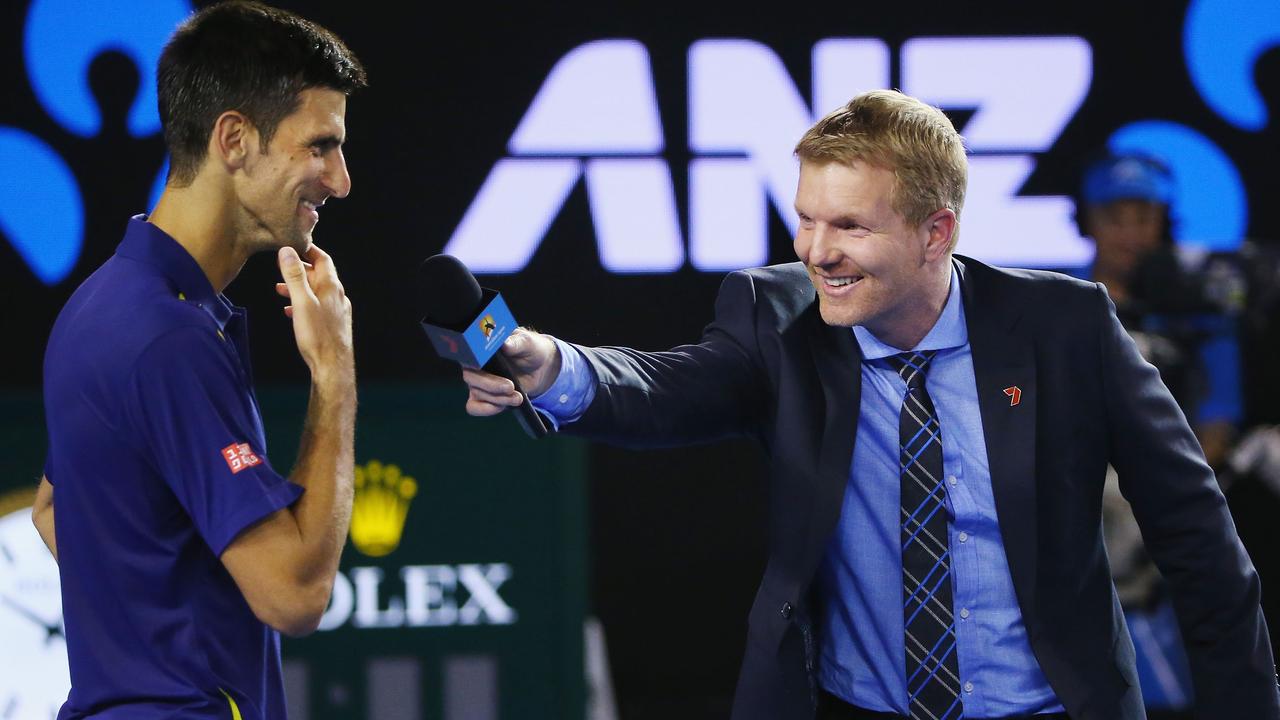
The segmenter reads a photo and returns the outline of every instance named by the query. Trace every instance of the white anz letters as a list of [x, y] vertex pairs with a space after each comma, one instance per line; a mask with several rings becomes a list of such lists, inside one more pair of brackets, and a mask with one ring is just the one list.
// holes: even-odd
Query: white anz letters
[[976, 111], [963, 130], [970, 156], [968, 194], [961, 218], [961, 252], [1001, 264], [1029, 266], [1083, 266], [1092, 256], [1091, 245], [1080, 237], [1072, 219], [1072, 200], [1059, 196], [1019, 196], [1022, 185], [1035, 169], [1035, 154], [1049, 150], [1087, 95], [1092, 76], [1092, 53], [1084, 39], [1073, 37], [1031, 37], [1023, 38], [919, 38], [906, 41], [901, 52], [903, 91], [943, 108], [972, 108]]
[[[583, 175], [602, 265], [612, 273], [671, 272], [685, 265], [685, 245], [675, 199], [647, 49], [635, 40], [592, 41], [569, 52], [553, 68], [509, 141], [510, 156], [498, 161], [444, 249], [478, 272], [516, 272], [526, 266], [572, 189]], [[799, 170], [791, 152], [801, 133], [819, 117], [861, 91], [891, 85], [891, 51], [883, 41], [871, 38], [838, 38], [819, 41], [812, 49], [812, 107], [806, 102], [775, 52], [752, 40], [697, 40], [689, 49], [689, 164], [688, 260], [698, 270], [721, 271], [767, 263], [770, 204], [794, 231], [792, 203]], [[1088, 261], [1090, 247], [1076, 234], [1067, 197], [1018, 195], [1035, 167], [1036, 155], [1049, 149], [1082, 102], [1093, 77], [1090, 45], [1078, 37], [915, 38], [904, 43], [900, 56], [903, 91], [945, 108], [974, 111], [964, 131], [971, 155], [970, 193], [962, 214], [962, 252], [997, 263], [1039, 266], [1074, 266]]]

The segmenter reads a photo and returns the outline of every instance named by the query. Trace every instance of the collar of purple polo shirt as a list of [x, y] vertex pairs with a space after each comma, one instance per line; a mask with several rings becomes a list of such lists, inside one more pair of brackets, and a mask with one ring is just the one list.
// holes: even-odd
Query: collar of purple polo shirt
[[146, 216], [141, 214], [130, 218], [123, 241], [117, 249], [117, 254], [152, 266], [160, 270], [171, 282], [177, 295], [202, 308], [212, 316], [221, 330], [225, 330], [227, 324], [234, 316], [243, 313], [242, 309], [233, 305], [222, 295], [215, 293], [208, 279], [196, 261], [184, 247], [161, 229], [147, 221]]

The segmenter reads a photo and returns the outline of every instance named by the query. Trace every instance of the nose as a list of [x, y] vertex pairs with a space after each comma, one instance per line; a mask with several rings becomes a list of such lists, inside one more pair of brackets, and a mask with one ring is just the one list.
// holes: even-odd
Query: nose
[[811, 266], [829, 266], [839, 262], [840, 256], [836, 241], [837, 230], [826, 223], [818, 222], [810, 232], [811, 239], [806, 260]]
[[342, 150], [338, 148], [326, 161], [325, 173], [323, 181], [330, 195], [339, 198], [344, 198], [349, 194], [351, 187], [351, 180]]

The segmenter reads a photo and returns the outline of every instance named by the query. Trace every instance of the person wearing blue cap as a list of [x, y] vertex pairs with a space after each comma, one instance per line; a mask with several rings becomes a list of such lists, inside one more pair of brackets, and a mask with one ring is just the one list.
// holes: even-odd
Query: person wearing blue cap
[[[1087, 278], [1104, 284], [1117, 307], [1118, 317], [1144, 348], [1192, 422], [1211, 466], [1220, 467], [1243, 414], [1243, 402], [1240, 389], [1240, 361], [1232, 317], [1239, 311], [1244, 291], [1223, 292], [1228, 282], [1211, 282], [1204, 268], [1190, 268], [1180, 255], [1174, 241], [1176, 188], [1173, 173], [1159, 158], [1139, 153], [1105, 154], [1087, 166], [1077, 201], [1077, 220], [1081, 234], [1095, 242], [1096, 256], [1084, 273]], [[1233, 275], [1224, 258], [1215, 258], [1213, 268]]]
[[1085, 174], [1080, 197], [1082, 207], [1078, 208], [1081, 234], [1094, 239], [1096, 254], [1092, 267], [1092, 279], [1103, 283], [1119, 307], [1134, 301], [1132, 283], [1135, 272], [1143, 260], [1161, 248], [1172, 243], [1170, 209], [1174, 189], [1172, 173], [1162, 162], [1150, 156], [1130, 154], [1106, 156], [1090, 165]]
[[[1160, 159], [1144, 154], [1124, 153], [1103, 155], [1088, 165], [1079, 191], [1077, 217], [1081, 234], [1095, 242], [1096, 255], [1087, 275], [1106, 286], [1117, 307], [1117, 314], [1147, 360], [1159, 369], [1162, 377], [1190, 419], [1211, 466], [1220, 469], [1243, 411], [1239, 387], [1239, 362], [1228, 314], [1210, 300], [1200, 277], [1180, 264], [1173, 236], [1175, 181], [1172, 172]], [[1192, 688], [1190, 667], [1166, 586], [1146, 550], [1132, 509], [1121, 493], [1115, 471], [1110, 469], [1104, 492], [1104, 535], [1116, 588], [1135, 647], [1138, 672], [1144, 703], [1153, 719], [1191, 718]]]

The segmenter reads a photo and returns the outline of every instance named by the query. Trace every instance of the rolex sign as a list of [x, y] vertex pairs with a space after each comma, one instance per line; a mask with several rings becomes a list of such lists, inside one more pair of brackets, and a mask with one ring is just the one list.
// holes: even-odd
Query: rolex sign
[[[583, 618], [585, 606], [585, 541], [581, 443], [565, 438], [536, 442], [525, 437], [512, 417], [470, 418], [461, 411], [456, 386], [436, 390], [414, 385], [361, 386], [350, 534], [327, 610], [316, 634], [282, 643], [291, 720], [349, 719], [414, 720], [460, 717], [557, 719], [583, 716]], [[305, 392], [259, 392], [273, 463], [285, 466], [293, 457], [306, 402]], [[449, 707], [465, 707], [469, 714], [457, 716]]]
[[[329, 608], [320, 623], [320, 631], [330, 631], [350, 624], [354, 628], [442, 627], [485, 624], [506, 625], [516, 622], [516, 611], [501, 597], [501, 587], [512, 578], [513, 570], [509, 563], [466, 564], [402, 565], [390, 579], [380, 566], [355, 566], [337, 574]], [[419, 484], [395, 465], [372, 460], [355, 468], [354, 485], [355, 494], [349, 538], [357, 553], [373, 558], [384, 557], [399, 547], [412, 500]]]

